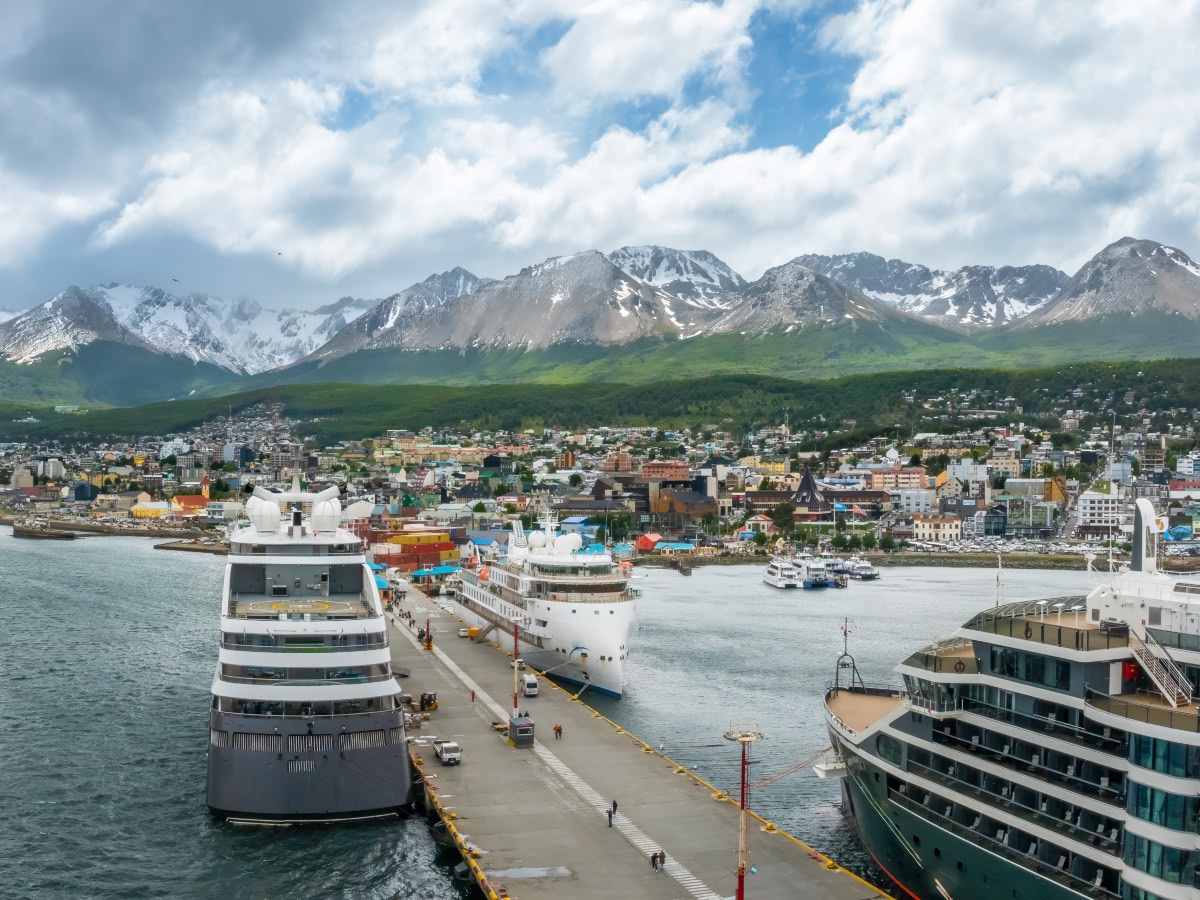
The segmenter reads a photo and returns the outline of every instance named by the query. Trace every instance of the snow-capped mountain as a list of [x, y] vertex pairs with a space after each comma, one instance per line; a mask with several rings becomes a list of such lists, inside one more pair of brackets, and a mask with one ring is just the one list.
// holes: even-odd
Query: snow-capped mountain
[[389, 336], [406, 320], [437, 309], [447, 303], [472, 294], [492, 279], [478, 277], [459, 266], [449, 271], [429, 276], [426, 280], [388, 297], [372, 306], [367, 313], [357, 318], [352, 324], [329, 336], [329, 340], [311, 353], [314, 359], [324, 359], [337, 357], [372, 346], [391, 346]]
[[609, 254], [607, 258], [626, 274], [660, 288], [692, 305], [704, 308], [728, 309], [732, 301], [729, 295], [743, 289], [748, 282], [720, 259], [708, 251], [682, 251], [653, 245], [645, 246], [625, 246]]
[[54, 351], [73, 350], [97, 340], [149, 348], [147, 343], [118, 320], [110, 306], [91, 292], [73, 286], [45, 303], [0, 325], [0, 356], [17, 363], [31, 363], [44, 354]]
[[1053, 324], [1117, 315], [1134, 315], [1149, 311], [1182, 315], [1192, 320], [1200, 319], [1200, 266], [1181, 250], [1152, 241], [1125, 237], [1104, 248], [1075, 274], [1052, 301], [1027, 319], [1030, 325]]
[[0, 323], [13, 319], [22, 314], [25, 310], [16, 310], [0, 308]]
[[1044, 264], [1015, 267], [965, 266], [953, 271], [932, 270], [924, 266], [895, 259], [887, 260], [870, 252], [830, 256], [811, 254], [798, 257], [795, 261], [844, 285], [904, 311], [947, 326], [970, 329], [1011, 324], [1046, 304], [1070, 280], [1067, 274]]
[[382, 303], [361, 326], [352, 326], [353, 338], [339, 337], [313, 355], [326, 360], [356, 349], [400, 348], [414, 350], [453, 348], [514, 349], [535, 350], [562, 343], [619, 344], [650, 336], [687, 336], [698, 333], [721, 313], [705, 304], [693, 304], [621, 270], [603, 254], [595, 250], [549, 259], [502, 280], [486, 282], [470, 293], [436, 302], [425, 302], [422, 297], [403, 294]]
[[868, 321], [879, 322], [900, 316], [894, 310], [805, 266], [798, 259], [766, 271], [761, 278], [745, 287], [740, 293], [740, 302], [711, 327], [712, 332], [739, 332], [751, 334], [781, 329], [787, 332], [813, 325]]
[[368, 309], [374, 302], [346, 298], [312, 311], [287, 309], [276, 311], [265, 309], [252, 300], [229, 301], [203, 294], [176, 296], [156, 287], [136, 287], [117, 283], [85, 289], [73, 287], [40, 306], [0, 325], [0, 354], [13, 361], [29, 363], [48, 351], [74, 349], [98, 339], [133, 344], [160, 353], [208, 363], [233, 372], [251, 374], [288, 365], [312, 351]]

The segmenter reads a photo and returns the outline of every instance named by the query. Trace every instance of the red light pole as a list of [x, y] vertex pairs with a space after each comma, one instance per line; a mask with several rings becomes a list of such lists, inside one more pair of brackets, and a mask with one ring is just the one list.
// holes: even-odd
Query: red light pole
[[518, 664], [519, 654], [518, 631], [518, 619], [513, 619], [513, 638], [514, 642], [513, 661], [513, 676], [514, 680], [513, 689], [513, 711], [512, 716], [515, 720], [518, 716], [519, 673]]
[[751, 744], [762, 739], [763, 735], [755, 729], [754, 723], [746, 723], [739, 725], [731, 724], [731, 729], [724, 734], [725, 738], [740, 744], [741, 748], [740, 780], [739, 837], [736, 900], [745, 900], [745, 878], [749, 865], [749, 850], [747, 844], [746, 815], [749, 786], [748, 780], [750, 760], [749, 752]]

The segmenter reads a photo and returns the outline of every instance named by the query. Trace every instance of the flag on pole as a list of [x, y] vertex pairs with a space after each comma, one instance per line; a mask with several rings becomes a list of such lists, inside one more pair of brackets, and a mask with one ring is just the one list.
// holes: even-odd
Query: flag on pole
[[858, 515], [864, 515], [863, 510], [859, 506], [855, 504], [852, 508], [853, 512]]
[[849, 509], [845, 504], [835, 501], [834, 506], [835, 511], [842, 512], [846, 511]]

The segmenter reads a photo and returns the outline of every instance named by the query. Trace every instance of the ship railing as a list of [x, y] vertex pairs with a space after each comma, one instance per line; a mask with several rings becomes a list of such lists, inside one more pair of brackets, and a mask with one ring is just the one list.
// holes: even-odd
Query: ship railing
[[1011, 724], [1036, 733], [1049, 733], [1051, 737], [1093, 749], [1100, 749], [1115, 756], [1124, 757], [1127, 751], [1127, 739], [1124, 732], [1118, 730], [1115, 736], [1110, 728], [1108, 735], [1091, 730], [1084, 726], [1078, 726], [1056, 719], [1019, 712], [967, 697], [959, 697], [959, 709], [964, 713], [976, 715], [995, 721]]
[[1162, 648], [1184, 650], [1196, 652], [1200, 652], [1200, 635], [1194, 634], [1189, 634], [1161, 629], [1147, 627], [1146, 631]]
[[933, 818], [957, 835], [971, 843], [982, 843], [990, 849], [997, 850], [1008, 859], [1020, 865], [1032, 868], [1040, 874], [1057, 883], [1069, 887], [1085, 896], [1101, 898], [1117, 898], [1119, 894], [1095, 883], [1094, 877], [1090, 879], [1075, 874], [1068, 869], [1059, 868], [1039, 858], [1036, 854], [1022, 853], [1004, 841], [996, 838], [993, 834], [983, 832], [970, 828], [943, 814], [941, 810], [917, 802], [894, 788], [888, 788], [888, 798], [924, 819]]
[[979, 670], [977, 661], [973, 653], [966, 655], [959, 655], [960, 651], [973, 648], [973, 641], [963, 638], [959, 638], [926, 647], [913, 653], [903, 664], [936, 673], [977, 674]]
[[1094, 709], [1149, 724], [1190, 732], [1200, 732], [1200, 716], [1194, 707], [1178, 710], [1153, 704], [1126, 699], [1126, 695], [1112, 696], [1085, 686], [1085, 704]]
[[226, 641], [220, 643], [220, 648], [244, 652], [289, 653], [322, 653], [364, 651], [385, 649], [389, 646], [386, 641], [381, 640], [368, 643], [349, 645], [316, 644], [312, 645], [289, 646], [263, 645]]
[[[1101, 801], [1123, 808], [1125, 804], [1124, 784], [1120, 780], [1115, 784], [1110, 784], [1108, 776], [1100, 776], [1101, 782], [1091, 781], [1079, 775], [1071, 775], [1042, 763], [1040, 759], [1041, 753], [1034, 753], [1029, 757], [990, 748], [983, 748], [982, 753], [992, 756], [1006, 768], [1018, 774], [1024, 773], [1040, 782], [1052, 782], [1061, 784], [1077, 792], [1097, 796]], [[935, 745], [963, 751], [975, 755], [981, 748], [962, 737], [945, 733], [935, 729], [933, 733], [933, 741]]]
[[[999, 635], [1080, 651], [1093, 651], [1125, 647], [1129, 645], [1128, 634], [1106, 629], [1076, 627], [1061, 622], [1075, 622], [1075, 610], [1066, 609], [1064, 617], [1052, 609], [1055, 601], [1046, 601], [1052, 612], [1044, 612], [1044, 607], [1016, 615], [1001, 614], [1009, 607], [1003, 607], [980, 614], [963, 626], [963, 630]], [[1083, 600], [1076, 598], [1067, 598], [1059, 602], [1081, 605]], [[1021, 608], [1026, 609], [1027, 605], [1022, 603]]]
[[[1107, 827], [1098, 832], [1079, 825], [1084, 818], [1081, 814], [1073, 823], [1066, 824], [1064, 820], [1021, 803], [1014, 798], [1018, 792], [1014, 791], [1011, 797], [947, 774], [936, 769], [910, 760], [908, 764], [908, 771], [940, 784], [959, 794], [971, 793], [978, 798], [986, 797], [988, 803], [1008, 813], [1045, 828], [1063, 831], [1078, 842], [1102, 846], [1107, 852], [1116, 853], [1120, 843], [1109, 836], [1112, 832]], [[1106, 817], [1098, 817], [1107, 824], [1110, 820]]]
[[295, 679], [287, 678], [238, 676], [222, 674], [220, 678], [223, 682], [256, 685], [275, 685], [287, 687], [298, 686], [323, 686], [385, 682], [393, 679], [391, 675], [371, 675], [351, 676], [340, 678], [299, 678]]

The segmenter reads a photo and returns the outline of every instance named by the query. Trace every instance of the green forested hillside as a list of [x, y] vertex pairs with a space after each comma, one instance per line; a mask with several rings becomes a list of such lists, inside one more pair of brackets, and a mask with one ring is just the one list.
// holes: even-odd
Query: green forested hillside
[[[1026, 412], [1013, 417], [1031, 419], [1039, 409], [1049, 409], [1079, 386], [1085, 394], [1071, 401], [1084, 409], [1095, 408], [1095, 400], [1135, 390], [1140, 406], [1200, 408], [1200, 359], [1184, 359], [1150, 363], [1094, 363], [1038, 369], [962, 369], [856, 375], [824, 380], [795, 381], [755, 375], [694, 378], [638, 384], [605, 383], [498, 385], [460, 387], [436, 386], [293, 385], [222, 397], [165, 402], [137, 408], [94, 410], [85, 415], [61, 416], [42, 408], [8, 405], [1, 407], [0, 439], [117, 435], [132, 436], [180, 431], [217, 416], [263, 403], [280, 403], [286, 415], [303, 420], [301, 431], [323, 442], [372, 436], [391, 426], [414, 429], [465, 424], [481, 429], [572, 428], [598, 424], [717, 428], [739, 433], [787, 418], [796, 426], [830, 431], [899, 427], [904, 433], [936, 427], [925, 423], [920, 405], [906, 402], [905, 391], [920, 399], [978, 390], [996, 397], [1018, 397]], [[11, 421], [31, 412], [41, 420], [35, 424]]]

